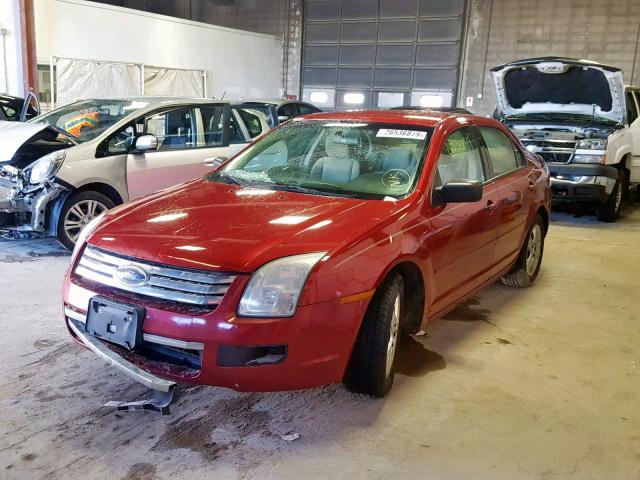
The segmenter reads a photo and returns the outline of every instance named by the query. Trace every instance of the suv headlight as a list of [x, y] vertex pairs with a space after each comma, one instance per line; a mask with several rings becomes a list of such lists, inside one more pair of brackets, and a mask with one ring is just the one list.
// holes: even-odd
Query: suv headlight
[[42, 182], [45, 180], [54, 176], [60, 168], [66, 156], [66, 151], [62, 150], [47, 154], [31, 164], [27, 168], [29, 175], [29, 182], [32, 184], [37, 184]]
[[607, 139], [583, 139], [577, 142], [577, 149], [596, 150], [606, 150], [607, 146]]
[[297, 307], [299, 298], [310, 272], [320, 259], [325, 256], [326, 252], [320, 252], [280, 258], [264, 265], [254, 273], [245, 289], [239, 304], [238, 314], [244, 316], [275, 317], [289, 317], [294, 315]]

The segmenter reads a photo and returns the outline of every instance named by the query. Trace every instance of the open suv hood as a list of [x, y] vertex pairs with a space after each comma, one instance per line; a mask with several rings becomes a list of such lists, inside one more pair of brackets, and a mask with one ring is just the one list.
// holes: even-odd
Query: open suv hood
[[618, 68], [585, 60], [551, 57], [520, 60], [492, 68], [491, 73], [497, 98], [497, 112], [500, 118], [537, 113], [563, 113], [602, 117], [620, 123], [625, 119], [624, 87], [622, 71]]

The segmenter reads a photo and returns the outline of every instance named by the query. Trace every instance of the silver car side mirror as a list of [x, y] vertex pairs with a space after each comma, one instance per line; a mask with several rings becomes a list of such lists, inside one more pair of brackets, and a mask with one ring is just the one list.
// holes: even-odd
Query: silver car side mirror
[[135, 151], [141, 153], [149, 151], [153, 151], [157, 150], [159, 145], [157, 137], [153, 135], [147, 134], [148, 135], [143, 135], [137, 138], [135, 144]]

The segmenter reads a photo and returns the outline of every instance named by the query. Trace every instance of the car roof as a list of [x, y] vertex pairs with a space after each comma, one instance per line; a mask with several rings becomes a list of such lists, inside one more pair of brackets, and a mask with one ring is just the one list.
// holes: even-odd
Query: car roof
[[356, 111], [334, 112], [324, 112], [305, 115], [296, 118], [314, 120], [325, 120], [348, 121], [375, 123], [388, 123], [414, 125], [432, 127], [444, 120], [453, 117], [469, 117], [474, 115], [462, 114], [455, 112], [447, 112], [428, 110], [360, 110]]
[[274, 105], [279, 106], [284, 104], [295, 103], [307, 103], [302, 101], [297, 100], [285, 99], [266, 99], [260, 98], [262, 99], [246, 99], [241, 102], [246, 103], [260, 103]]
[[99, 101], [103, 102], [116, 101], [136, 101], [148, 103], [149, 105], [170, 104], [214, 104], [226, 104], [237, 103], [230, 100], [225, 100], [201, 98], [178, 97], [162, 96], [130, 96], [128, 97], [100, 98], [88, 98], [76, 101], [78, 102], [87, 101]]

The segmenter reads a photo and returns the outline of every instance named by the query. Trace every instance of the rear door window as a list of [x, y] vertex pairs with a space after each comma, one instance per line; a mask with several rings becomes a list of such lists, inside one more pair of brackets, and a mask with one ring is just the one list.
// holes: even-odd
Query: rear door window
[[245, 125], [249, 134], [252, 139], [258, 136], [262, 133], [262, 124], [257, 114], [253, 113], [249, 110], [243, 109], [238, 109], [237, 111], [244, 122]]
[[497, 129], [490, 127], [479, 127], [480, 132], [486, 146], [491, 164], [494, 177], [500, 176], [515, 170], [522, 166], [524, 162], [522, 155], [507, 135]]
[[200, 108], [202, 119], [204, 140], [203, 138], [203, 144], [208, 147], [218, 147], [224, 145], [224, 108], [221, 104], [217, 106], [205, 107]]
[[191, 148], [195, 148], [196, 144], [196, 124], [194, 112], [193, 108], [180, 108], [162, 112], [148, 117], [145, 122], [145, 133], [155, 135], [158, 139], [158, 151], [169, 150], [179, 150]]

